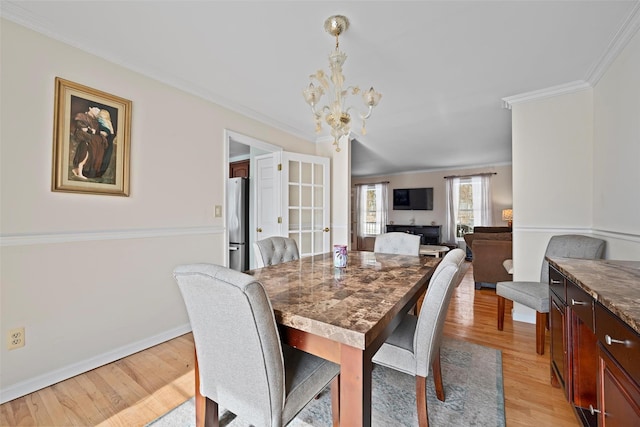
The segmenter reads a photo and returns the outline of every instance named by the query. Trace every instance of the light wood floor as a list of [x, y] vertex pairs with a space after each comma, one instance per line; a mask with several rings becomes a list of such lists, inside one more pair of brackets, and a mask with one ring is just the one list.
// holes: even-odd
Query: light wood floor
[[[193, 338], [188, 334], [4, 404], [0, 406], [0, 426], [143, 426], [193, 396]], [[535, 326], [513, 321], [506, 315], [504, 331], [496, 331], [496, 298], [494, 290], [483, 289], [476, 292], [473, 284], [472, 271], [470, 267], [462, 282], [455, 292], [449, 310], [445, 328], [446, 335], [502, 350], [505, 403], [507, 426], [579, 426], [572, 410], [561, 391], [552, 387], [549, 380], [549, 333], [544, 356], [535, 353]], [[508, 301], [507, 312], [512, 308]]]

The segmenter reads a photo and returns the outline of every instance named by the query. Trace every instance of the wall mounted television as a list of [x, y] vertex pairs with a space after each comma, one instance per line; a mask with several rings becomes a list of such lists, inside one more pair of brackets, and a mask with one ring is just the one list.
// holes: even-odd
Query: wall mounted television
[[393, 189], [393, 210], [433, 210], [433, 187], [428, 188], [420, 188], [398, 189]]

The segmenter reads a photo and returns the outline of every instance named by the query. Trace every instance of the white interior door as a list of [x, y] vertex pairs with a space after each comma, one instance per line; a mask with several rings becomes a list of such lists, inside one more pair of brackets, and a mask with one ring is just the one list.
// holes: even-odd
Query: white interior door
[[329, 158], [286, 152], [282, 152], [282, 195], [283, 229], [288, 236], [296, 240], [301, 257], [324, 253], [330, 251], [330, 181]]
[[252, 232], [253, 236], [253, 242], [272, 236], [283, 236], [283, 232], [281, 216], [281, 183], [279, 167], [281, 158], [280, 153], [271, 153], [264, 155], [256, 156], [254, 159], [256, 167], [255, 172], [255, 188], [254, 197], [255, 227]]

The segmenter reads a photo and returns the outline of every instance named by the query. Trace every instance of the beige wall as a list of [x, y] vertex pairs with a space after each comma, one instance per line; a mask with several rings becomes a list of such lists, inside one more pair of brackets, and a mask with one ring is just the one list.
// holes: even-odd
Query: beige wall
[[640, 183], [640, 143], [640, 33], [637, 33], [596, 86], [594, 90], [594, 127], [593, 226], [594, 232], [605, 235], [610, 242], [607, 253], [610, 259], [640, 259], [640, 250], [638, 246], [640, 231], [640, 191], [638, 187]]
[[589, 233], [592, 222], [592, 162], [593, 156], [592, 127], [592, 90], [584, 90], [575, 93], [514, 105], [512, 113], [513, 129], [513, 149], [514, 217], [518, 218], [514, 223], [514, 280], [539, 280], [542, 259], [547, 242], [551, 235], [563, 233]]
[[[12, 328], [26, 326], [26, 347], [11, 351], [0, 348], [1, 389], [3, 401], [58, 381], [189, 331], [187, 315], [171, 273], [176, 265], [189, 262], [224, 262], [226, 253], [224, 218], [214, 218], [214, 205], [224, 205], [224, 183], [226, 168], [225, 128], [297, 152], [315, 155], [315, 145], [186, 93], [4, 20], [1, 24], [1, 212], [1, 318], [2, 337]], [[131, 197], [80, 195], [50, 191], [54, 92], [54, 80], [56, 76], [132, 100], [131, 169]]]
[[[514, 214], [518, 219], [514, 224], [514, 279], [519, 280], [539, 280], [540, 267], [545, 249], [550, 237], [557, 234], [581, 234], [592, 235], [606, 240], [605, 259], [640, 260], [640, 227], [638, 220], [640, 209], [639, 183], [640, 135], [640, 33], [636, 33], [593, 89], [513, 105], [513, 126]], [[533, 312], [520, 306], [515, 309], [514, 319], [533, 320]]]

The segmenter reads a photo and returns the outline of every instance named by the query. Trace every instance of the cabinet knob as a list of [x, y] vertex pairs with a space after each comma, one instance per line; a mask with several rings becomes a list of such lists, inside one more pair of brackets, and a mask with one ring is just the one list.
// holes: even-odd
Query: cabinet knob
[[572, 298], [571, 300], [571, 304], [574, 305], [588, 305], [588, 303], [586, 302], [580, 301], [576, 301], [576, 300]]
[[257, 232], [261, 233], [263, 231], [262, 228], [258, 227], [257, 230]]
[[589, 410], [592, 416], [593, 415], [601, 413], [601, 411], [595, 408], [594, 408], [592, 404], [589, 405]]
[[329, 232], [330, 229], [327, 227], [326, 226], [323, 230], [323, 232]]
[[628, 346], [628, 341], [626, 340], [621, 340], [613, 339], [610, 335], [606, 334], [605, 337], [605, 341], [607, 345], [618, 344], [622, 344], [626, 346]]
[[562, 281], [560, 280], [550, 279], [550, 283], [553, 284], [562, 284]]

